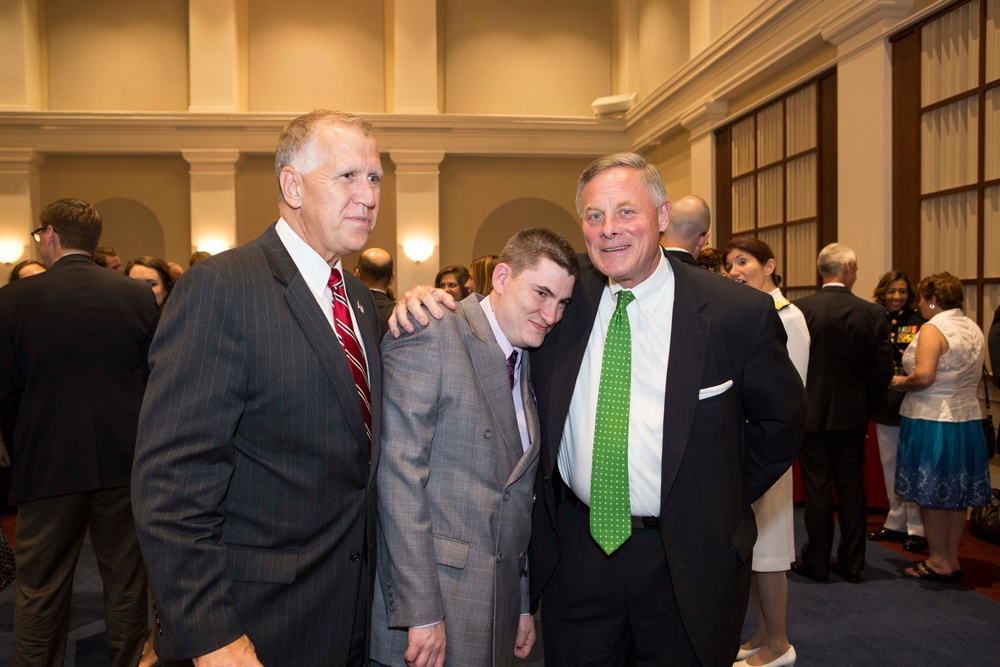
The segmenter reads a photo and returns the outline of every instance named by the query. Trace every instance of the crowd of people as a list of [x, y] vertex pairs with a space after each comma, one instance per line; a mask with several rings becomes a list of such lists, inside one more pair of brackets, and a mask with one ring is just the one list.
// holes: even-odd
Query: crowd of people
[[[719, 251], [706, 247], [712, 218], [706, 201], [689, 194], [670, 202], [657, 169], [635, 152], [601, 156], [582, 173], [575, 196], [586, 253], [544, 227], [522, 229], [496, 254], [441, 268], [433, 283], [394, 297], [392, 255], [366, 245], [379, 211], [382, 166], [370, 123], [350, 114], [318, 110], [291, 121], [279, 138], [275, 159], [280, 218], [252, 242], [214, 257], [191, 256], [189, 270], [149, 255], [126, 262], [100, 241], [101, 215], [85, 201], [64, 198], [45, 207], [34, 235], [43, 262], [21, 262], [0, 292], [0, 425], [11, 455], [0, 449], [0, 465], [12, 465], [16, 526], [15, 665], [62, 664], [73, 573], [85, 531], [90, 533], [102, 575], [110, 664], [130, 667], [193, 659], [194, 665], [374, 665], [429, 667], [509, 664], [532, 653], [540, 605], [546, 665], [792, 665], [798, 659], [787, 628], [788, 570], [825, 583], [832, 573], [853, 584], [863, 581], [866, 542], [896, 539], [928, 557], [903, 573], [907, 578], [957, 584], [963, 578], [957, 550], [968, 506], [988, 503], [990, 483], [976, 388], [984, 373], [985, 336], [963, 313], [963, 283], [947, 272], [926, 276], [914, 286], [902, 271], [886, 272], [869, 301], [854, 295], [857, 255], [841, 243], [825, 246], [816, 258], [822, 289], [793, 303], [784, 298], [775, 253], [756, 237], [736, 236]], [[865, 432], [875, 419], [891, 508], [883, 529], [867, 536], [862, 466]], [[795, 559], [791, 465], [797, 458], [803, 474], [807, 541]], [[841, 538], [833, 561], [833, 489], [837, 493]], [[754, 636], [740, 637], [750, 599], [758, 619]], [[990, 337], [1000, 344], [1000, 309]], [[353, 272], [341, 260], [361, 251]]]

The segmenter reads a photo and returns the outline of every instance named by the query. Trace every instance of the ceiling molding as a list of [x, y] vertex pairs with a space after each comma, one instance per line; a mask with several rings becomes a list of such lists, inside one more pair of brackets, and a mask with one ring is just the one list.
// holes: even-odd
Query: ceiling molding
[[[93, 112], [0, 112], [0, 145], [34, 150], [40, 153], [131, 154], [174, 154], [189, 150], [236, 150], [243, 154], [273, 153], [281, 130], [297, 114], [249, 113], [232, 114]], [[629, 148], [622, 120], [568, 117], [362, 114], [373, 124], [380, 151], [425, 151], [464, 155], [545, 156], [595, 156]]]

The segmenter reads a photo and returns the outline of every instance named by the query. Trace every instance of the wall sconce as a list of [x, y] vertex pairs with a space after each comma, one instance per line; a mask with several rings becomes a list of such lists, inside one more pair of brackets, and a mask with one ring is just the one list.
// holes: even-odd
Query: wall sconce
[[419, 264], [431, 257], [434, 251], [434, 244], [428, 240], [418, 239], [403, 243], [403, 251], [406, 257], [415, 263]]
[[26, 246], [22, 243], [15, 241], [5, 241], [0, 243], [0, 263], [12, 264], [18, 261], [23, 255]]
[[216, 238], [211, 238], [209, 239], [205, 239], [197, 243], [196, 246], [197, 251], [202, 252], [208, 252], [213, 255], [220, 253], [233, 247], [232, 244], [224, 240]]

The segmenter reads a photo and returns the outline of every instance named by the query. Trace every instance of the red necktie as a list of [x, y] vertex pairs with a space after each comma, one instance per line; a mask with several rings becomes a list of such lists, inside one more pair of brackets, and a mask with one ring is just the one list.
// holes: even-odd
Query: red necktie
[[343, 348], [351, 370], [360, 399], [369, 446], [371, 442], [371, 422], [370, 391], [368, 381], [368, 375], [365, 357], [353, 327], [341, 273], [338, 269], [332, 268], [328, 284], [333, 294], [333, 310], [336, 335]]

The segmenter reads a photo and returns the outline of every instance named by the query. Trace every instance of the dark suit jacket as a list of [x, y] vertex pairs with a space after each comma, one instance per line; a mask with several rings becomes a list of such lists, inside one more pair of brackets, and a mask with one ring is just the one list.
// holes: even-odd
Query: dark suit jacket
[[382, 325], [382, 335], [388, 330], [388, 321], [395, 306], [396, 302], [385, 293], [377, 290], [371, 290], [372, 295], [378, 308]]
[[684, 250], [672, 249], [663, 248], [663, 253], [667, 256], [673, 257], [689, 265], [695, 266], [699, 266], [695, 257], [690, 253]]
[[808, 406], [806, 431], [862, 431], [868, 429], [868, 421], [885, 392], [893, 371], [893, 362], [888, 320], [882, 306], [860, 299], [843, 286], [831, 286], [795, 301], [805, 317], [811, 338], [807, 384]]
[[0, 417], [4, 423], [5, 441], [12, 452], [16, 499], [20, 502], [129, 485], [139, 410], [148, 373], [146, 355], [159, 316], [154, 297], [147, 285], [96, 266], [87, 254], [62, 256], [48, 271], [0, 288]]
[[[664, 410], [661, 504], [662, 538], [683, 623], [703, 665], [730, 664], [738, 642], [749, 593], [750, 558], [756, 537], [756, 524], [750, 504], [792, 465], [802, 434], [805, 400], [801, 381], [786, 353], [786, 336], [770, 296], [668, 257], [676, 282]], [[560, 557], [573, 557], [560, 552], [554, 517], [559, 491], [557, 456], [572, 393], [607, 278], [597, 272], [583, 254], [580, 279], [563, 319], [532, 357], [542, 429], [542, 443], [529, 560], [533, 599], [536, 603]], [[699, 391], [732, 381], [731, 388], [699, 401]]]
[[1000, 387], [1000, 306], [996, 311], [990, 328], [988, 334], [988, 347], [994, 382]]
[[[205, 654], [247, 634], [264, 665], [344, 665], [349, 647], [359, 582], [370, 590], [374, 580], [375, 478], [381, 433], [381, 373], [378, 313], [368, 288], [344, 271], [346, 294], [357, 319], [369, 366], [372, 414], [371, 464], [358, 395], [343, 351], [331, 327], [272, 225], [254, 242], [196, 264], [176, 285], [149, 354], [151, 375], [140, 421], [133, 486], [136, 521], [153, 588], [161, 630], [160, 657], [185, 658]], [[361, 583], [362, 555], [368, 549], [369, 579]]]

